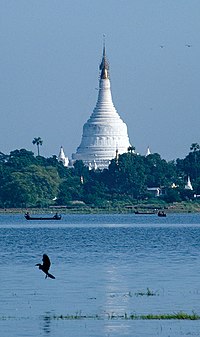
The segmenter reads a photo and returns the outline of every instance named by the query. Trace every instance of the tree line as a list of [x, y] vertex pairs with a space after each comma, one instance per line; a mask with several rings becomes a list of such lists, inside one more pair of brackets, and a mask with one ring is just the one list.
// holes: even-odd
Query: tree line
[[[39, 155], [35, 156], [33, 152], [23, 149], [11, 151], [9, 155], [4, 154], [0, 152], [0, 208], [19, 207], [47, 207], [51, 205], [68, 205], [73, 201], [81, 201], [88, 205], [99, 206], [113, 205], [115, 203], [134, 203], [143, 200], [151, 199], [152, 195], [147, 188], [158, 187], [162, 190], [162, 194], [159, 198], [166, 202], [173, 202], [191, 199], [195, 196], [200, 195], [200, 146], [196, 143], [192, 143], [189, 153], [185, 158], [167, 162], [157, 153], [146, 156], [135, 154], [132, 149], [112, 160], [108, 168], [103, 170], [91, 170], [84, 165], [82, 161], [76, 161], [73, 168], [67, 168], [54, 156], [47, 158]], [[193, 187], [193, 191], [184, 189], [189, 175]]]

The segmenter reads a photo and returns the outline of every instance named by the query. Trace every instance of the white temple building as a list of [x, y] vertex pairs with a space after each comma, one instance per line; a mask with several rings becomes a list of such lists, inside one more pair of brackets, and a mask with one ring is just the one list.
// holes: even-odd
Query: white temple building
[[193, 189], [189, 175], [188, 178], [186, 186], [185, 184], [185, 189], [189, 190], [193, 190]]
[[145, 157], [146, 157], [151, 154], [150, 148], [148, 146], [147, 151]]
[[83, 132], [81, 142], [75, 153], [72, 156], [72, 161], [81, 160], [91, 168], [95, 168], [103, 169], [108, 167], [111, 159], [115, 158], [117, 149], [119, 155], [126, 152], [130, 145], [126, 124], [123, 122], [115, 108], [112, 99], [109, 75], [109, 65], [106, 57], [105, 46], [104, 44], [102, 61], [99, 68], [100, 69], [99, 90], [97, 103], [90, 117], [83, 127]]
[[62, 162], [65, 167], [68, 167], [69, 163], [69, 161], [68, 157], [65, 156], [64, 150], [62, 146], [61, 145], [60, 151], [58, 157], [58, 161]]

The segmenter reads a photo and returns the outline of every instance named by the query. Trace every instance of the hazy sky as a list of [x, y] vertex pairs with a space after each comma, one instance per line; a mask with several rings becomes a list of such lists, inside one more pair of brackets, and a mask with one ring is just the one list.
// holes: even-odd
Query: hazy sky
[[123, 121], [127, 124], [130, 141], [139, 153], [145, 154], [148, 144], [153, 152], [157, 152], [167, 160], [185, 157], [189, 151], [190, 145], [194, 142], [200, 143], [200, 0], [194, 0], [68, 0], [0, 0], [0, 151], [7, 154], [14, 149], [24, 148], [36, 152], [36, 147], [32, 145], [33, 138], [40, 136], [43, 140], [41, 154], [49, 157], [58, 153], [61, 144], [69, 158], [80, 144], [83, 124], [87, 121], [96, 104], [99, 73], [98, 69], [102, 54], [102, 35], [106, 34], [106, 45], [107, 55], [110, 65], [110, 74], [113, 102]]

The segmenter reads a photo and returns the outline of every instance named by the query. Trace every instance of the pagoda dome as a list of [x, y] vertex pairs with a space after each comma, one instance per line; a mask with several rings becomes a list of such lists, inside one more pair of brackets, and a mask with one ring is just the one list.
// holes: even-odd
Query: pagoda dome
[[126, 125], [120, 117], [113, 104], [109, 76], [109, 65], [107, 60], [104, 45], [102, 61], [100, 65], [100, 73], [98, 97], [96, 105], [90, 117], [83, 127], [83, 132], [81, 142], [75, 153], [71, 155], [73, 160], [82, 160], [88, 167], [90, 163], [96, 163], [96, 167], [100, 169], [107, 168], [110, 162], [116, 155], [116, 150], [118, 150], [118, 154], [126, 153], [130, 144]]

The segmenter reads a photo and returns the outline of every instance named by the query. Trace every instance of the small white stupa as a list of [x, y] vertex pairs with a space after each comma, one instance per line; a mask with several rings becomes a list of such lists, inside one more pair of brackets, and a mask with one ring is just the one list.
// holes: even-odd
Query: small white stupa
[[193, 190], [192, 184], [191, 183], [189, 175], [188, 178], [186, 186], [185, 184], [185, 189], [189, 190]]
[[69, 160], [67, 156], [65, 156], [64, 150], [62, 146], [61, 145], [60, 150], [58, 157], [58, 161], [62, 162], [65, 167], [68, 167], [69, 165]]
[[100, 70], [99, 91], [97, 103], [90, 117], [83, 127], [83, 132], [81, 142], [75, 153], [72, 156], [72, 161], [81, 160], [90, 167], [102, 169], [107, 168], [110, 162], [110, 160], [115, 158], [117, 147], [119, 155], [125, 153], [130, 145], [126, 124], [121, 119], [113, 104], [110, 85], [109, 72], [109, 65], [106, 57], [105, 44], [104, 44], [102, 61], [99, 68]]
[[149, 147], [148, 145], [147, 151], [145, 157], [146, 157], [151, 154], [151, 152]]

